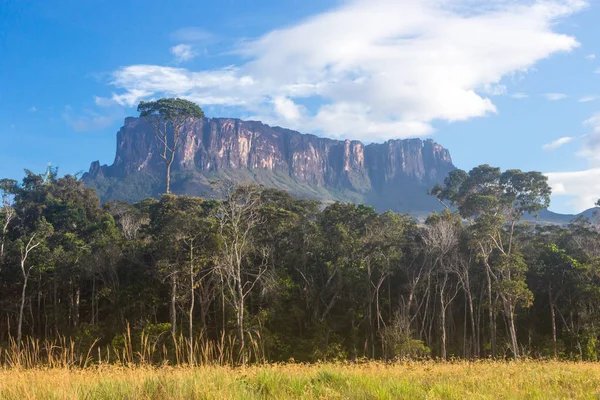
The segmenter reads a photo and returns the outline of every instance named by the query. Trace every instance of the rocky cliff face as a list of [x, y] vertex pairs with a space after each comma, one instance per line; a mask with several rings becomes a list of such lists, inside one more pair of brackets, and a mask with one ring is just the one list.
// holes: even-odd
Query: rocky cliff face
[[[173, 168], [173, 188], [175, 192], [204, 196], [210, 191], [209, 180], [217, 178], [238, 181], [251, 181], [291, 191], [294, 195], [327, 200], [362, 201], [379, 209], [392, 209], [396, 211], [430, 211], [436, 204], [426, 193], [427, 189], [444, 179], [453, 166], [449, 152], [431, 140], [410, 139], [404, 140], [391, 140], [381, 144], [364, 145], [360, 142], [332, 140], [276, 127], [270, 127], [260, 122], [221, 118], [205, 119], [188, 124], [182, 144], [177, 151]], [[83, 178], [88, 185], [95, 187], [103, 200], [119, 199], [133, 201], [159, 193], [164, 176], [165, 165], [158, 155], [152, 130], [142, 118], [126, 118], [124, 125], [117, 134], [117, 151], [114, 163], [108, 166], [94, 162]]]

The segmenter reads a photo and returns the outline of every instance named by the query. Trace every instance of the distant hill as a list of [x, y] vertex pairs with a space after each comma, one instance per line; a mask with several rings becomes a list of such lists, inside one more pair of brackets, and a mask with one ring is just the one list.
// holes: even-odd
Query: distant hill
[[537, 220], [532, 216], [527, 215], [523, 218], [528, 221], [536, 221], [539, 223], [553, 224], [566, 225], [575, 219], [582, 216], [590, 220], [590, 221], [594, 221], [596, 217], [594, 214], [595, 211], [600, 211], [600, 208], [596, 207], [584, 211], [578, 214], [561, 214], [553, 212], [548, 210], [544, 210], [540, 211]]
[[[176, 154], [173, 170], [172, 186], [174, 193], [204, 196], [212, 196], [211, 181], [252, 182], [288, 191], [296, 196], [328, 202], [336, 200], [358, 202], [371, 205], [380, 211], [390, 210], [421, 214], [440, 209], [440, 204], [431, 196], [427, 195], [427, 190], [444, 179], [454, 167], [448, 150], [431, 140], [412, 139], [388, 141], [384, 143], [365, 145], [358, 141], [327, 139], [277, 127], [271, 127], [260, 122], [223, 118], [204, 119], [195, 121], [187, 126], [183, 143]], [[115, 200], [136, 201], [162, 193], [165, 167], [157, 154], [153, 132], [144, 119], [126, 117], [124, 125], [117, 134], [117, 150], [114, 163], [109, 166], [94, 162], [82, 179], [89, 186], [95, 188], [102, 201]]]

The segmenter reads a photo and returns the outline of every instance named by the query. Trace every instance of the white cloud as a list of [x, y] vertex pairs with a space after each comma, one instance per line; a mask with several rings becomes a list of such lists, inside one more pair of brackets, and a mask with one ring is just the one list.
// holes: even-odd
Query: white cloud
[[484, 85], [484, 92], [493, 96], [506, 95], [507, 91], [507, 86], [502, 84], [488, 84]]
[[114, 100], [110, 98], [95, 96], [94, 97], [94, 101], [97, 106], [102, 107], [112, 107], [119, 104]]
[[592, 130], [589, 134], [585, 135], [582, 148], [578, 154], [596, 164], [600, 163], [600, 111], [585, 121], [584, 120], [584, 125], [589, 126]]
[[587, 55], [584, 57], [588, 60], [595, 60], [596, 58], [596, 57], [595, 53], [592, 53]]
[[600, 111], [583, 123], [593, 129], [590, 133], [580, 136], [582, 140], [582, 147], [578, 155], [587, 159], [591, 163], [591, 168], [585, 170], [566, 172], [556, 172], [546, 174], [553, 189], [553, 195], [560, 196], [571, 196], [570, 204], [578, 213], [593, 206], [595, 202], [600, 196]]
[[179, 44], [170, 48], [170, 52], [175, 56], [176, 62], [180, 63], [184, 62], [189, 61], [196, 57], [197, 55], [192, 46], [188, 44]]
[[515, 93], [511, 95], [512, 98], [519, 99], [524, 99], [529, 97], [530, 96], [524, 93]]
[[548, 181], [553, 190], [553, 195], [558, 196], [568, 196], [572, 197], [568, 204], [578, 213], [594, 206], [595, 202], [600, 198], [600, 168], [592, 168], [592, 169], [570, 172], [563, 172], [547, 173]]
[[275, 108], [275, 112], [280, 116], [287, 120], [298, 120], [302, 115], [301, 108], [288, 98], [280, 96], [273, 99], [273, 103]]
[[556, 101], [564, 99], [568, 97], [566, 94], [560, 93], [547, 93], [542, 95], [543, 96], [548, 100], [552, 101]]
[[599, 97], [594, 95], [592, 96], [586, 96], [582, 97], [577, 101], [583, 103], [594, 101], [598, 99]]
[[567, 143], [571, 142], [574, 138], [575, 137], [566, 136], [568, 137], [562, 137], [550, 143], [542, 145], [543, 150], [547, 151], [556, 149]]
[[[380, 140], [432, 133], [432, 121], [459, 121], [496, 113], [496, 107], [488, 96], [504, 92], [502, 81], [504, 77], [529, 71], [535, 63], [558, 52], [567, 52], [579, 46], [575, 38], [555, 31], [556, 23], [562, 18], [577, 12], [587, 4], [581, 0], [533, 0], [525, 2], [510, 0], [351, 0], [334, 9], [312, 17], [292, 26], [272, 31], [257, 39], [244, 42], [237, 51], [245, 63], [220, 69], [199, 71], [153, 65], [130, 65], [113, 72], [112, 84], [120, 91], [112, 98], [119, 103], [133, 105], [143, 98], [162, 95], [184, 97], [197, 102], [202, 106], [219, 105], [240, 107], [242, 111], [285, 124], [290, 115], [305, 130], [312, 130], [330, 136], [343, 136], [355, 139]], [[288, 114], [281, 110], [281, 98], [296, 105], [301, 98], [309, 99], [314, 108]]]
[[600, 68], [596, 68], [598, 69], [594, 70], [595, 75], [596, 74], [600, 74]]
[[29, 111], [32, 112], [37, 112], [37, 108], [34, 106], [33, 106], [29, 108]]

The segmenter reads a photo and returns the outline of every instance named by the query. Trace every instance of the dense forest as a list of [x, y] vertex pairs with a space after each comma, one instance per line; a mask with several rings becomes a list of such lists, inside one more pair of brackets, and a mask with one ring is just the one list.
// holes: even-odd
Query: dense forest
[[536, 172], [504, 171], [483, 164], [467, 173], [458, 169], [430, 192], [448, 207], [443, 213], [433, 213], [424, 221], [391, 212], [379, 213], [363, 205], [336, 203], [326, 204], [294, 198], [282, 191], [255, 186], [220, 187], [221, 201], [167, 194], [135, 204], [117, 202], [101, 204], [95, 193], [74, 176], [59, 177], [55, 170], [40, 176], [28, 171], [23, 181], [1, 180], [0, 237], [0, 348], [20, 349], [47, 343], [69, 343], [91, 359], [125, 354], [157, 362], [198, 362], [227, 359], [236, 363], [259, 361], [295, 361], [420, 358], [551, 357], [597, 360], [600, 331], [600, 234], [594, 221], [577, 220], [567, 227], [520, 222], [522, 217], [548, 206], [550, 191], [544, 176]]

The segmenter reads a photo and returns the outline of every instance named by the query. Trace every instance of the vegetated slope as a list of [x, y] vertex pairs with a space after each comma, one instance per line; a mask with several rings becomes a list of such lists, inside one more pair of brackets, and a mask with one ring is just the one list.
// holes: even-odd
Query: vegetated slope
[[[391, 140], [384, 143], [365, 145], [358, 141], [342, 141], [323, 138], [277, 127], [271, 127], [260, 122], [223, 118], [194, 120], [186, 127], [182, 145], [177, 151], [173, 168], [173, 193], [210, 197], [214, 194], [211, 181], [250, 182], [287, 191], [298, 197], [315, 199], [325, 202], [336, 200], [358, 202], [370, 205], [381, 211], [389, 209], [402, 212], [425, 213], [441, 207], [436, 200], [427, 194], [427, 190], [444, 179], [453, 166], [449, 151], [433, 141], [417, 139]], [[124, 125], [117, 134], [117, 150], [114, 163], [109, 166], [92, 163], [89, 172], [82, 177], [85, 183], [96, 190], [102, 201], [115, 200], [138, 201], [151, 196], [155, 197], [163, 191], [165, 166], [158, 154], [152, 130], [144, 119], [130, 117], [125, 119]]]
[[532, 215], [525, 215], [523, 220], [545, 224], [550, 224], [567, 225], [576, 219], [582, 217], [591, 221], [596, 221], [596, 214], [600, 209], [597, 207], [593, 207], [582, 212], [578, 214], [562, 214], [553, 212], [549, 210], [542, 210], [538, 213], [538, 217], [536, 218]]

